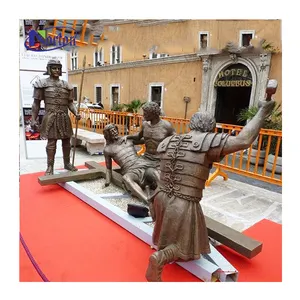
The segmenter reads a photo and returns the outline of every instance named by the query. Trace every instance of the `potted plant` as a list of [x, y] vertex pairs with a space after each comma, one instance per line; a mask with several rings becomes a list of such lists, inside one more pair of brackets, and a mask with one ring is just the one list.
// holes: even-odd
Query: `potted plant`
[[[146, 102], [143, 102], [139, 99], [134, 99], [128, 104], [124, 104], [124, 106], [125, 112], [134, 113], [138, 113], [141, 108]], [[130, 116], [127, 116], [125, 121], [126, 129], [127, 131], [125, 132], [130, 132]], [[133, 126], [137, 126], [137, 124], [133, 124]]]
[[[282, 117], [281, 104], [276, 104], [273, 110], [269, 116], [265, 121], [263, 128], [266, 129], [278, 130], [282, 130]], [[269, 171], [272, 171], [274, 161], [275, 157], [277, 142], [277, 138], [272, 136], [269, 150], [267, 167], [265, 168]], [[252, 107], [241, 110], [238, 116], [238, 121], [248, 121], [252, 119], [258, 111], [258, 107]], [[259, 160], [258, 165], [264, 165], [265, 158], [266, 154], [266, 149], [268, 141], [268, 136], [263, 136], [261, 144]], [[277, 166], [275, 172], [276, 173], [281, 174], [282, 158], [281, 160], [282, 154], [282, 142], [279, 148], [278, 156], [276, 162]], [[256, 160], [256, 157], [258, 149], [258, 139], [253, 143], [252, 148], [250, 162], [251, 163], [255, 164]]]

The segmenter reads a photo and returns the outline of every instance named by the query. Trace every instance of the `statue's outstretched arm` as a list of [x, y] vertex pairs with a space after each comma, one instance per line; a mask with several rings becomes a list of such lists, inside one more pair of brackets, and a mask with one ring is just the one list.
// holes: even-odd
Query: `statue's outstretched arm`
[[266, 89], [267, 96], [266, 100], [260, 101], [259, 106], [260, 107], [257, 113], [250, 121], [241, 131], [237, 136], [232, 136], [228, 137], [227, 141], [224, 146], [221, 155], [224, 156], [231, 153], [249, 148], [252, 143], [254, 142], [258, 135], [260, 130], [263, 126], [265, 120], [273, 110], [275, 105], [275, 101], [271, 100], [271, 96], [276, 92], [277, 85], [277, 81], [271, 79], [268, 84], [267, 91]]
[[143, 125], [142, 125], [139, 133], [132, 135], [130, 135], [126, 136], [126, 140], [129, 139], [133, 140], [134, 141], [140, 141], [143, 137]]

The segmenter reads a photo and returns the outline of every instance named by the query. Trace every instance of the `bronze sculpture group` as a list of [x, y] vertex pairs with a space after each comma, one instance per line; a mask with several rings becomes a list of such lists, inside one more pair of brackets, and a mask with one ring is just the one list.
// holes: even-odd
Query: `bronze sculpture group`
[[[271, 81], [266, 91], [267, 95], [266, 100], [260, 102], [260, 109], [253, 119], [245, 126], [237, 136], [215, 132], [216, 123], [214, 117], [205, 112], [196, 112], [190, 119], [190, 132], [178, 135], [170, 123], [160, 118], [160, 107], [154, 102], [147, 103], [143, 107], [144, 120], [139, 134], [119, 137], [118, 128], [115, 124], [108, 124], [103, 131], [106, 142], [104, 153], [106, 165], [106, 187], [111, 183], [112, 171], [112, 159], [120, 166], [120, 170], [123, 180], [124, 188], [149, 206], [152, 218], [155, 223], [152, 239], [158, 250], [150, 256], [146, 275], [147, 281], [162, 281], [161, 276], [165, 264], [175, 261], [188, 261], [198, 259], [204, 254], [210, 253], [210, 247], [204, 215], [200, 204], [202, 193], [214, 162], [219, 162], [224, 156], [237, 151], [249, 148], [257, 137], [266, 117], [270, 114], [275, 104], [270, 96], [276, 92], [277, 82]], [[48, 166], [46, 174], [53, 174], [53, 166], [57, 139], [62, 139], [65, 169], [72, 171], [77, 170], [70, 163], [70, 139], [72, 135], [72, 128], [68, 113], [68, 108], [80, 120], [80, 116], [73, 105], [73, 94], [71, 85], [59, 79], [61, 72], [61, 64], [57, 61], [49, 61], [47, 68], [47, 73], [50, 77], [39, 81], [34, 84], [33, 120], [31, 125], [36, 126], [35, 120], [38, 114], [40, 101], [45, 100], [45, 114], [41, 128], [41, 135], [48, 139], [47, 148]], [[146, 147], [144, 155], [138, 157], [134, 144], [136, 140], [143, 140]]]

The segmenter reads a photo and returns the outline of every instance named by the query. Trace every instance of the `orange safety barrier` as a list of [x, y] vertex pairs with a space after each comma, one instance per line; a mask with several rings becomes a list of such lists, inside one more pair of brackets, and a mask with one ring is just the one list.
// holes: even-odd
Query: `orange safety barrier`
[[[265, 129], [261, 129], [257, 141], [246, 150], [241, 151], [225, 156], [220, 163], [213, 163], [216, 170], [209, 178], [206, 183], [206, 186], [210, 185], [213, 180], [218, 176], [222, 176], [227, 181], [228, 175], [223, 171], [227, 171], [278, 185], [282, 185], [282, 177], [281, 173], [282, 165], [281, 161], [282, 133], [281, 131]], [[80, 109], [81, 119], [77, 127], [103, 134], [103, 130], [106, 125], [110, 123], [115, 123], [118, 127], [120, 135], [129, 135], [138, 133], [144, 116], [138, 114], [122, 112], [108, 111], [97, 109]], [[189, 120], [180, 118], [161, 117], [170, 122], [173, 126], [178, 134], [189, 132]], [[223, 132], [233, 135], [237, 135], [243, 127], [234, 125], [217, 123], [216, 132]], [[145, 151], [145, 147], [142, 147], [137, 154], [141, 155]], [[75, 127], [75, 118], [71, 114], [72, 125]]]
[[[282, 153], [281, 149], [282, 145], [282, 131], [266, 129], [261, 129], [257, 140], [246, 150], [244, 150], [225, 156], [220, 163], [214, 163], [215, 171], [206, 182], [206, 186], [209, 186], [212, 181], [218, 176], [222, 176], [226, 180], [228, 179], [228, 175], [222, 171], [224, 170], [232, 172], [237, 174], [246, 176], [281, 186], [282, 184]], [[243, 127], [234, 125], [224, 124], [217, 124], [216, 131], [228, 133], [233, 135], [237, 135]]]

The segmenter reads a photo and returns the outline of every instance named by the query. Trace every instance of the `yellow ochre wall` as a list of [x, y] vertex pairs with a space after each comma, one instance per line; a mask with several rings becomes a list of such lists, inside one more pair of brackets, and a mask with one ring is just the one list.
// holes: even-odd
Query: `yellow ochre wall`
[[[278, 103], [282, 101], [282, 84], [281, 25], [281, 20], [191, 20], [187, 21], [156, 25], [140, 26], [136, 23], [113, 25], [119, 31], [113, 31], [109, 25], [104, 27], [104, 35], [107, 39], [98, 43], [98, 49], [103, 48], [104, 52], [104, 61], [110, 64], [110, 46], [115, 45], [122, 45], [122, 62], [143, 61], [143, 55], [149, 56], [149, 52], [152, 46], [157, 46], [156, 53], [166, 53], [170, 55], [180, 55], [194, 53], [199, 51], [199, 31], [209, 31], [209, 47], [220, 50], [230, 41], [239, 44], [240, 30], [255, 30], [255, 38], [253, 42], [265, 39], [280, 51], [272, 56], [269, 77], [277, 80], [279, 85], [275, 98]], [[103, 90], [103, 103], [106, 109], [110, 109], [110, 84], [120, 84], [120, 103], [127, 103], [134, 99], [148, 100], [149, 83], [156, 82], [164, 82], [163, 110], [166, 115], [172, 117], [184, 117], [185, 104], [183, 100], [184, 95], [192, 98], [188, 106], [188, 119], [200, 106], [202, 80], [202, 61], [193, 62], [153, 65], [114, 70], [104, 70], [96, 72], [86, 72], [84, 82], [82, 95], [90, 98], [94, 103], [94, 84], [102, 84]], [[78, 68], [82, 68], [84, 54], [87, 59], [87, 69], [93, 66], [94, 46], [78, 47]], [[70, 83], [80, 86], [80, 74], [71, 74], [68, 75]], [[68, 67], [70, 71], [70, 56], [68, 56]]]

